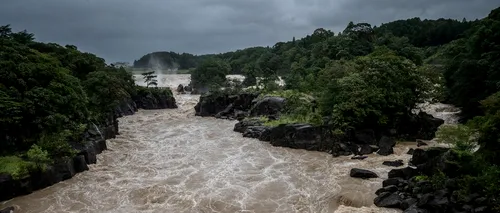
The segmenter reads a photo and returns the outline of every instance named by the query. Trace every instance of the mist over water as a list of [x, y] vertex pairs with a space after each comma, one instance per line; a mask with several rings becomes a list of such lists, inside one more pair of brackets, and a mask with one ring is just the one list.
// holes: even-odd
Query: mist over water
[[[404, 153], [411, 147], [415, 146], [411, 143], [400, 143], [395, 149], [395, 155], [387, 156], [370, 155], [364, 161], [352, 160], [348, 157], [335, 158], [326, 153], [275, 147], [255, 139], [243, 138], [240, 133], [233, 132], [235, 121], [195, 117], [193, 108], [200, 96], [194, 95], [175, 95], [179, 108], [175, 109], [139, 111], [136, 115], [119, 118], [120, 132], [116, 139], [108, 140], [108, 150], [99, 155], [97, 164], [90, 166], [90, 170], [77, 175], [73, 178], [50, 187], [3, 203], [0, 207], [15, 205], [17, 212], [107, 212], [111, 213], [150, 212], [181, 212], [207, 213], [212, 212], [229, 213], [236, 212], [255, 213], [278, 212], [282, 213], [305, 212], [318, 213], [341, 212], [401, 212], [398, 210], [377, 208], [373, 204], [374, 194], [391, 168], [382, 165], [382, 161], [401, 159], [406, 162], [411, 156]], [[160, 86], [167, 86], [175, 88], [179, 84], [188, 85], [190, 75], [158, 75]], [[368, 169], [377, 173], [381, 178], [366, 180], [349, 178], [349, 170], [354, 167]], [[166, 77], [166, 83], [162, 83], [161, 77]]]

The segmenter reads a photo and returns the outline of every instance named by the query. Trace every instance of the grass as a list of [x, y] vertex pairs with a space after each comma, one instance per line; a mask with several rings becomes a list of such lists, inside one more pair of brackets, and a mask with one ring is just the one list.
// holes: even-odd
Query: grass
[[321, 117], [317, 117], [319, 116], [316, 114], [310, 113], [305, 115], [301, 114], [295, 115], [285, 114], [281, 115], [278, 120], [269, 120], [268, 118], [266, 122], [265, 120], [264, 126], [273, 127], [283, 124], [295, 124], [299, 123], [304, 124], [309, 124], [313, 125], [317, 124], [321, 124]]
[[28, 177], [29, 177], [29, 168], [33, 166], [34, 166], [33, 163], [25, 161], [19, 157], [15, 156], [7, 156], [3, 157], [0, 157], [0, 173], [9, 174], [14, 178], [12, 179], [22, 179]]

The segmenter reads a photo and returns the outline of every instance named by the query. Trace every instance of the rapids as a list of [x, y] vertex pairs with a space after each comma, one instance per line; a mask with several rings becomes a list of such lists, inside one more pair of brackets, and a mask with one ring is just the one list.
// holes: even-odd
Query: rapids
[[[394, 155], [388, 156], [369, 155], [365, 160], [351, 160], [349, 156], [335, 158], [326, 153], [277, 147], [255, 139], [243, 138], [240, 133], [233, 132], [234, 121], [195, 117], [193, 108], [199, 97], [194, 95], [175, 95], [179, 109], [153, 110], [141, 110], [134, 115], [120, 118], [120, 134], [114, 139], [106, 141], [109, 149], [98, 156], [98, 164], [90, 165], [90, 170], [77, 175], [73, 178], [36, 192], [1, 203], [0, 207], [15, 206], [17, 212], [29, 213], [40, 212], [92, 212], [127, 213], [140, 212], [207, 213], [212, 212], [229, 213], [236, 212], [255, 213], [280, 212], [284, 213], [303, 212], [321, 213], [336, 212], [401, 212], [397, 210], [378, 208], [373, 205], [374, 193], [381, 185], [391, 167], [383, 166], [382, 161], [402, 159], [406, 162], [410, 157], [406, 152], [414, 143], [400, 143], [396, 146]], [[368, 169], [378, 173], [381, 177], [376, 179], [364, 180], [349, 177], [349, 170], [354, 167]], [[180, 83], [187, 85], [189, 81], [189, 75], [170, 75], [163, 86], [175, 87]]]

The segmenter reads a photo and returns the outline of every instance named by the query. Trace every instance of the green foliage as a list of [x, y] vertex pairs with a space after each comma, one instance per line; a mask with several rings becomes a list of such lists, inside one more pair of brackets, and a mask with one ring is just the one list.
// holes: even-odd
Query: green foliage
[[21, 179], [25, 178], [29, 176], [29, 168], [33, 165], [29, 162], [25, 161], [19, 157], [15, 156], [6, 156], [4, 157], [0, 157], [0, 174], [10, 174], [13, 178], [14, 179]]
[[71, 45], [61, 46], [57, 44], [34, 42], [32, 34], [25, 32], [13, 33], [9, 26], [1, 26], [0, 32], [0, 155], [12, 155], [12, 153], [27, 154], [36, 157], [36, 152], [40, 151], [35, 144], [42, 150], [37, 157], [43, 156], [43, 152], [47, 152], [51, 159], [70, 157], [75, 154], [68, 142], [79, 142], [83, 140], [83, 134], [89, 122], [99, 123], [108, 118], [118, 104], [136, 94], [135, 82], [126, 70], [106, 65], [104, 60], [90, 53], [80, 52], [76, 47]]
[[423, 100], [425, 90], [423, 78], [418, 71], [413, 63], [407, 59], [396, 55], [392, 52], [385, 49], [380, 49], [368, 56], [358, 58], [355, 61], [354, 71], [345, 73], [345, 76], [332, 80], [323, 94], [321, 102], [321, 106], [323, 114], [332, 116], [335, 125], [341, 128], [354, 127], [363, 128], [368, 127], [372, 128], [381, 126], [392, 127], [399, 118], [409, 114], [411, 110], [415, 108], [416, 104]]
[[424, 175], [419, 175], [421, 176], [415, 176], [415, 180], [418, 181], [425, 181], [429, 180], [429, 177]]
[[35, 164], [37, 168], [41, 170], [45, 170], [47, 164], [51, 163], [52, 161], [49, 156], [49, 153], [46, 151], [40, 148], [38, 145], [34, 144], [27, 152], [27, 156], [28, 160], [29, 161]]
[[149, 71], [151, 72], [146, 72], [142, 74], [144, 79], [145, 84], [146, 82], [146, 87], [152, 86], [156, 86], [158, 85], [157, 80], [157, 75], [152, 75], [156, 72], [154, 71]]
[[19, 43], [7, 42], [0, 42], [0, 97], [4, 100], [0, 106], [2, 110], [0, 116], [2, 132], [0, 138], [9, 138], [0, 145], [7, 150], [12, 149], [27, 150], [39, 138], [42, 131], [57, 132], [68, 128], [72, 129], [88, 121], [89, 112], [87, 106], [88, 100], [79, 80], [71, 75], [69, 70], [62, 67], [59, 61], [48, 55], [39, 52]]
[[56, 133], [46, 133], [41, 136], [37, 145], [43, 150], [47, 150], [48, 154], [51, 159], [70, 158], [74, 157], [78, 153], [69, 145], [68, 140], [73, 134], [70, 130], [64, 130]]
[[195, 69], [191, 74], [191, 82], [194, 88], [201, 89], [206, 89], [213, 86], [217, 87], [221, 87], [226, 81], [226, 75], [229, 74], [230, 68], [229, 64], [222, 60], [214, 58], [209, 58], [201, 63], [200, 66]]
[[316, 107], [316, 102], [315, 98], [309, 95], [292, 90], [285, 90], [281, 91], [275, 91], [268, 93], [263, 93], [257, 98], [260, 99], [268, 96], [281, 97], [286, 98], [285, 106], [283, 112], [280, 116], [278, 120], [266, 120], [265, 123], [266, 126], [276, 126], [280, 124], [301, 123], [317, 124], [318, 125], [322, 123], [322, 119], [318, 111], [313, 111]]
[[436, 133], [436, 138], [438, 142], [442, 143], [451, 144], [455, 148], [462, 151], [467, 151], [471, 152], [477, 145], [477, 138], [478, 136], [476, 130], [468, 127], [467, 125], [441, 125]]
[[109, 69], [107, 70], [98, 71], [90, 73], [85, 81], [83, 81], [83, 85], [87, 94], [89, 102], [89, 108], [92, 113], [92, 119], [99, 121], [105, 118], [116, 107], [124, 100], [130, 99], [132, 96], [136, 95], [136, 87], [131, 75], [123, 69]]
[[500, 15], [500, 7], [491, 12], [489, 16], [477, 23], [469, 37], [461, 41], [454, 43], [454, 46], [448, 48], [447, 55], [452, 55], [446, 64], [444, 74], [448, 91], [448, 97], [452, 103], [462, 108], [462, 113], [465, 119], [469, 119], [473, 117], [481, 114], [480, 106], [479, 102], [498, 91], [500, 79], [500, 45], [497, 44], [500, 39]]

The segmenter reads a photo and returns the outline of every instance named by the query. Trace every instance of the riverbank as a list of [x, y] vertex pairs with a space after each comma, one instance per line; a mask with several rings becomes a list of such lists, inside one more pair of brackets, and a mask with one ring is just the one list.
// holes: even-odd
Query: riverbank
[[0, 174], [0, 201], [8, 200], [18, 196], [29, 194], [34, 191], [48, 187], [60, 182], [71, 178], [79, 173], [89, 170], [89, 165], [97, 163], [97, 156], [107, 149], [107, 145], [106, 140], [116, 138], [119, 132], [118, 118], [135, 114], [138, 109], [158, 109], [177, 108], [176, 101], [170, 89], [163, 89], [159, 90], [154, 88], [146, 89], [145, 88], [140, 90], [137, 96], [133, 97], [134, 100], [127, 100], [122, 102], [118, 107], [114, 109], [114, 113], [109, 115], [106, 120], [97, 124], [90, 125], [90, 127], [84, 134], [84, 138], [83, 142], [68, 142], [75, 151], [74, 157], [68, 158], [57, 159], [53, 164], [47, 165], [42, 169], [30, 170], [27, 176], [20, 178], [13, 177], [11, 174]]

